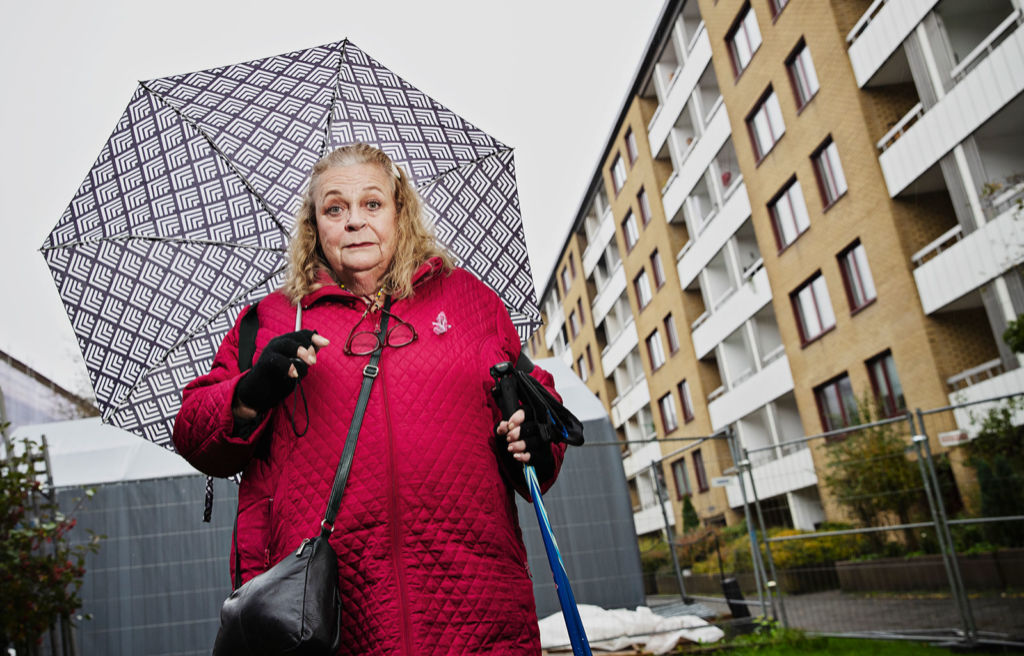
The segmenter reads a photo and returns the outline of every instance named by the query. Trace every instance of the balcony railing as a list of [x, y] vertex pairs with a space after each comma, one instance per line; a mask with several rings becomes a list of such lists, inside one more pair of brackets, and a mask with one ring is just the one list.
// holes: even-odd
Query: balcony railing
[[924, 106], [919, 102], [903, 117], [878, 141], [876, 145], [879, 151], [883, 152], [899, 139], [914, 123], [924, 115]]
[[959, 82], [1003, 40], [1010, 32], [1014, 26], [1021, 23], [1024, 16], [1020, 8], [1016, 8], [976, 47], [956, 66], [951, 70], [950, 75], [954, 81]]
[[912, 255], [912, 262], [916, 267], [920, 266], [943, 251], [962, 239], [963, 236], [962, 227], [958, 224], [944, 233], [924, 247]]
[[857, 38], [867, 27], [873, 19], [879, 12], [888, 0], [875, 0], [854, 26], [848, 34], [846, 40], [849, 47]]
[[960, 390], [971, 386], [980, 381], [990, 379], [1004, 373], [1004, 369], [1002, 361], [997, 358], [966, 370], [954, 376], [947, 379], [947, 384], [952, 391]]

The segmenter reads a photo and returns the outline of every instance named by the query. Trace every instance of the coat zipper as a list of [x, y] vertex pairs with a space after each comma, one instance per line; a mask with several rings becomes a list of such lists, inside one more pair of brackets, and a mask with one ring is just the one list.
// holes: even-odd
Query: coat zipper
[[389, 473], [388, 480], [388, 512], [391, 543], [391, 555], [398, 587], [401, 621], [401, 637], [404, 654], [411, 656], [415, 653], [412, 644], [413, 636], [411, 619], [409, 615], [408, 598], [408, 591], [401, 556], [401, 529], [399, 515], [399, 495], [397, 471], [397, 457], [386, 387], [382, 375], [380, 383], [383, 397], [385, 415]]

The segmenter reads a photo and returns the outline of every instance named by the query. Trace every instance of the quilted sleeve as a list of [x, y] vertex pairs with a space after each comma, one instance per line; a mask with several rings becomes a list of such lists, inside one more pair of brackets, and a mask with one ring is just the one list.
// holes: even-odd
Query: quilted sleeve
[[182, 404], [175, 421], [172, 439], [178, 453], [201, 472], [214, 476], [225, 477], [240, 472], [251, 458], [257, 441], [268, 425], [271, 413], [265, 414], [258, 425], [253, 428], [251, 424], [243, 430], [237, 430], [231, 408], [235, 387], [243, 375], [238, 366], [239, 325], [237, 321], [218, 349], [211, 371], [188, 384], [183, 391]]
[[[504, 305], [495, 294], [496, 306], [496, 331], [502, 343], [502, 349], [508, 356], [508, 361], [515, 363], [518, 359], [521, 352], [521, 345], [519, 337]], [[504, 475], [517, 492], [526, 499], [530, 499], [521, 464], [510, 458], [499, 458]], [[546, 493], [554, 483], [563, 461], [566, 444], [550, 444], [555, 465], [550, 477], [540, 481], [542, 493]], [[550, 373], [536, 366], [530, 374], [561, 402], [561, 397], [555, 389], [553, 378]], [[500, 412], [491, 400], [496, 423], [500, 418]]]

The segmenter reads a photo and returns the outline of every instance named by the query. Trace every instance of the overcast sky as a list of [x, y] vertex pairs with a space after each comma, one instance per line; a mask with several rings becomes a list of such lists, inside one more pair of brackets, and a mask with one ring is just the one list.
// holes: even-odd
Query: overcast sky
[[504, 3], [464, 0], [388, 2], [293, 2], [190, 0], [160, 3], [120, 0], [33, 2], [4, 2], [0, 22], [2, 147], [0, 151], [0, 348], [70, 389], [81, 392], [86, 379], [72, 331], [39, 248], [95, 160], [139, 81], [225, 65], [351, 38], [357, 46], [454, 111], [515, 149], [521, 205], [535, 280], [541, 287], [550, 273], [660, 9], [663, 0], [518, 0]]

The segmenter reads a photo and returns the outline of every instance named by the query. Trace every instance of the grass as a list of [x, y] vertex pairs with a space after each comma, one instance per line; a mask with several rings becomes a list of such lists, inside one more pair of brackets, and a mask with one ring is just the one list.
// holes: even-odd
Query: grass
[[[855, 656], [859, 655], [882, 656], [946, 656], [954, 653], [944, 648], [931, 646], [923, 643], [907, 641], [887, 641], [851, 638], [834, 638], [792, 637], [787, 636], [778, 642], [754, 644], [721, 651], [720, 654], [731, 656], [790, 656], [800, 654], [828, 654], [828, 656]], [[971, 654], [989, 654], [1004, 653], [999, 651], [972, 651]]]

